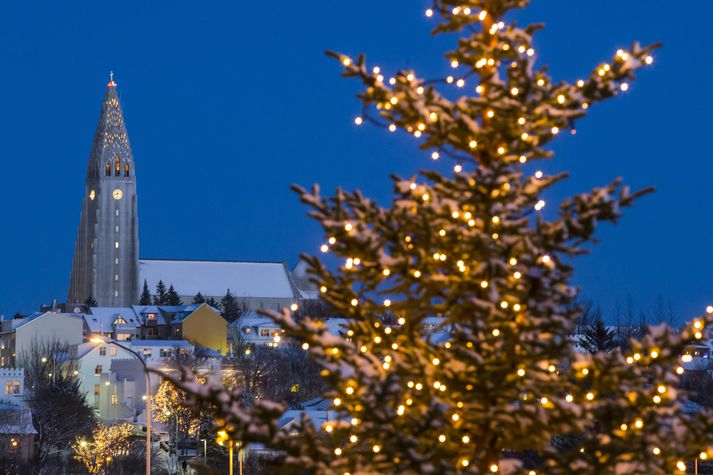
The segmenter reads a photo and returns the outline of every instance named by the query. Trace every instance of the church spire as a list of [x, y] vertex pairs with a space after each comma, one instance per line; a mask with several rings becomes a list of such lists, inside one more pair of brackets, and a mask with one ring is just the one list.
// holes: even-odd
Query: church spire
[[133, 157], [116, 84], [114, 80], [112, 70], [102, 105], [100, 115], [95, 134], [89, 164], [89, 176], [95, 178], [102, 176], [126, 176], [134, 169]]
[[89, 159], [85, 194], [75, 248], [68, 298], [71, 303], [82, 303], [91, 297], [101, 306], [127, 306], [137, 303], [138, 279], [138, 229], [136, 179], [133, 156], [113, 73], [110, 73], [110, 79], [105, 93]]

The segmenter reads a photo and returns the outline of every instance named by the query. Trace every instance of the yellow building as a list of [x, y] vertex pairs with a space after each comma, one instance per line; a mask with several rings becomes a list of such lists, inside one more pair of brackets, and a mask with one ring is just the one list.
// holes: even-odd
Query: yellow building
[[220, 352], [222, 356], [227, 354], [228, 340], [228, 323], [224, 318], [208, 305], [204, 303], [199, 306], [193, 311], [185, 316], [182, 320], [181, 331], [183, 339], [199, 346], [211, 349]]

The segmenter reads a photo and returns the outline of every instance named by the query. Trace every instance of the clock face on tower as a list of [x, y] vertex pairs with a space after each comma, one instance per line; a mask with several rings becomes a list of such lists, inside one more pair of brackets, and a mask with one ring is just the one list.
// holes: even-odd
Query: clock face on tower
[[120, 189], [116, 188], [112, 193], [112, 195], [115, 200], [119, 200], [122, 198], [123, 194], [123, 193]]

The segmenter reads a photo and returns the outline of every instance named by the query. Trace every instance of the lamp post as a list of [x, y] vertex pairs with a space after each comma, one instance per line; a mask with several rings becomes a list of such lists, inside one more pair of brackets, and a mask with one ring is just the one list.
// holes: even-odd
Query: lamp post
[[207, 465], [207, 439], [201, 439], [202, 443], [203, 441], [204, 449], [204, 465]]
[[146, 475], [151, 475], [151, 391], [150, 374], [147, 366], [143, 358], [135, 351], [113, 340], [98, 337], [90, 338], [90, 342], [95, 343], [99, 343], [112, 344], [127, 351], [138, 359], [144, 368], [146, 376]]

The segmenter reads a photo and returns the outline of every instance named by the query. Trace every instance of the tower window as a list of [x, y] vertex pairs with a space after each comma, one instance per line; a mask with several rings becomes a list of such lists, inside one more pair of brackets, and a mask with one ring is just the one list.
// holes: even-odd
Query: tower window
[[119, 242], [117, 242], [119, 241], [115, 242], [115, 248], [117, 248], [118, 250], [119, 246]]
[[125, 162], [124, 169], [124, 175], [125, 177], [129, 177], [129, 163], [127, 162]]
[[106, 163], [106, 170], [105, 172], [106, 176], [111, 176], [111, 163], [112, 162], [108, 161]]
[[116, 176], [120, 176], [121, 169], [121, 165], [119, 155], [117, 154], [114, 159], [115, 175]]
[[119, 279], [119, 275], [117, 274], [115, 274], [115, 281], [118, 281]]

